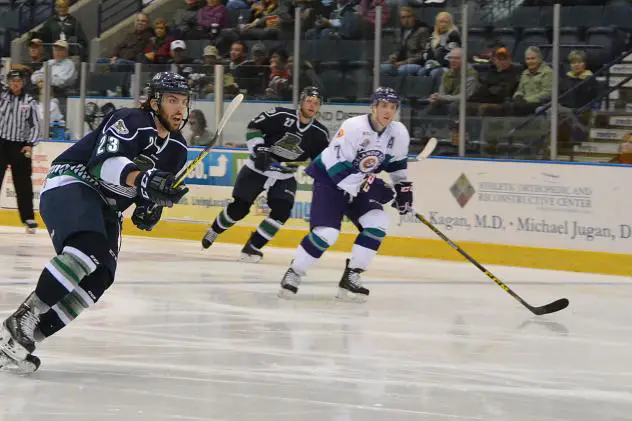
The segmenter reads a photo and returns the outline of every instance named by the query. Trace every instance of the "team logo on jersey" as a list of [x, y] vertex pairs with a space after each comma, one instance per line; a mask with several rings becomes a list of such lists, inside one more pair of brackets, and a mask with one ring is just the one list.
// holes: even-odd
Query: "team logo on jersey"
[[340, 128], [337, 133], [335, 137], [338, 138], [339, 138], [343, 137], [345, 133], [344, 130], [345, 129]]
[[295, 160], [299, 158], [305, 151], [299, 146], [302, 140], [300, 136], [288, 132], [271, 147], [270, 150], [273, 154], [288, 160]]
[[129, 131], [126, 126], [123, 120], [119, 119], [118, 121], [114, 123], [111, 127], [115, 132], [121, 135], [125, 135], [129, 134]]
[[353, 163], [354, 167], [358, 169], [361, 173], [371, 173], [378, 169], [382, 163], [384, 161], [385, 157], [384, 153], [378, 150], [370, 150], [368, 151], [360, 152], [354, 160]]

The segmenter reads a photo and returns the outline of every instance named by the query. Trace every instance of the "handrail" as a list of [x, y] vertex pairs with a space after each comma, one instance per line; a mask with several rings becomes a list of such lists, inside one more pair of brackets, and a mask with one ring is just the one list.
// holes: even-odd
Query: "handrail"
[[104, 17], [105, 13], [113, 10], [120, 13], [122, 12], [126, 15], [122, 19], [118, 19], [116, 23], [130, 16], [143, 10], [143, 0], [133, 0], [125, 2], [118, 0], [99, 0], [97, 26], [97, 36], [101, 36], [102, 33], [114, 26], [110, 24], [112, 22], [105, 22], [114, 16], [116, 16], [116, 13], [111, 13]]

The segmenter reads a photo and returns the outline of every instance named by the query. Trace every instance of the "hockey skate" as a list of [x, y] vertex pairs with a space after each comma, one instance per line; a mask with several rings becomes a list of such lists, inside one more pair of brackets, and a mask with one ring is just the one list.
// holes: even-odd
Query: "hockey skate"
[[35, 220], [30, 219], [25, 221], [26, 231], [29, 234], [35, 234], [38, 227], [38, 225]]
[[202, 240], [202, 244], [203, 248], [207, 249], [208, 248], [212, 245], [217, 238], [219, 234], [214, 231], [213, 231], [212, 227], [208, 229], [206, 234], [205, 235]]
[[263, 257], [263, 253], [258, 249], [253, 246], [249, 240], [244, 246], [241, 251], [240, 261], [251, 263], [256, 263], [260, 261]]
[[39, 322], [39, 317], [28, 304], [30, 297], [9, 317], [5, 320], [0, 328], [0, 362], [1, 368], [22, 373], [29, 373], [35, 371], [39, 368], [40, 362], [39, 358], [33, 355], [35, 348], [34, 332]]
[[339, 283], [339, 288], [336, 297], [339, 300], [343, 301], [366, 302], [370, 291], [362, 285], [360, 275], [365, 270], [359, 269], [355, 269], [349, 268], [350, 259], [347, 258], [345, 270]]
[[278, 294], [279, 297], [288, 299], [293, 297], [297, 294], [301, 279], [300, 275], [290, 267], [286, 272], [281, 282], [281, 288]]

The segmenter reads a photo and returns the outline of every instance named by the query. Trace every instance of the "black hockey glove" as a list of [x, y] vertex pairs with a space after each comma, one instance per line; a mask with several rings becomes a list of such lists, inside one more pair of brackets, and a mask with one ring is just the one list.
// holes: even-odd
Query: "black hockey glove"
[[269, 167], [273, 161], [269, 148], [262, 145], [258, 145], [254, 147], [254, 155], [253, 159], [255, 168], [260, 171], [266, 171]]
[[382, 179], [378, 178], [371, 174], [364, 182], [360, 191], [360, 194], [365, 194], [368, 196], [369, 200], [373, 200], [383, 204], [389, 203], [393, 198], [395, 194], [392, 188], [389, 184], [385, 183]]
[[140, 173], [137, 177], [135, 182], [140, 198], [150, 201], [157, 205], [162, 206], [171, 207], [176, 203], [189, 191], [188, 187], [181, 185], [174, 188], [173, 186], [175, 179], [174, 175], [170, 173], [158, 170], [154, 168]]
[[399, 210], [400, 215], [404, 215], [412, 210], [413, 198], [413, 193], [412, 182], [408, 181], [404, 181], [400, 183], [395, 185], [396, 195], [396, 199], [391, 206]]
[[145, 202], [145, 203], [137, 205], [134, 211], [131, 219], [135, 226], [141, 230], [151, 231], [153, 228], [160, 220], [163, 208], [150, 202]]

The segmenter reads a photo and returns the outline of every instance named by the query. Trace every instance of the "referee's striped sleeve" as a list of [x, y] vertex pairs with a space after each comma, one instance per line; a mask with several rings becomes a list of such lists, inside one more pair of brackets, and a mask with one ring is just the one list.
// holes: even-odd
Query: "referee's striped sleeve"
[[39, 136], [40, 138], [40, 132], [41, 126], [39, 116], [38, 103], [34, 99], [30, 101], [30, 121], [31, 125], [29, 135], [29, 139], [28, 144], [35, 145], [38, 141]]

